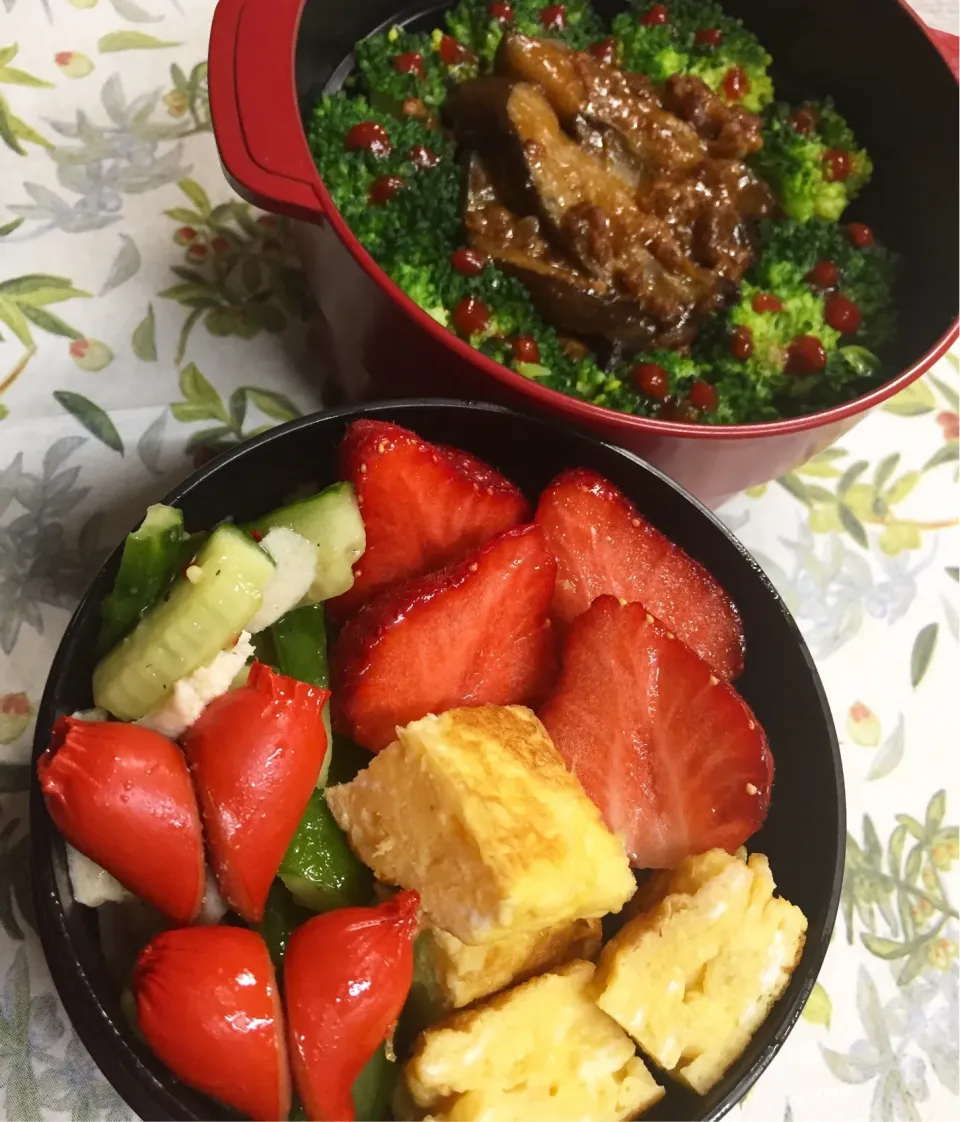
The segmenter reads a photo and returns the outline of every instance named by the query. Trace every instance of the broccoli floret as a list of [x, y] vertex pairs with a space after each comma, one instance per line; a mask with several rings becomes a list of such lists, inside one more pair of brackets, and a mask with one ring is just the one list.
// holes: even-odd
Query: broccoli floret
[[[759, 259], [743, 281], [739, 302], [723, 314], [712, 317], [701, 330], [692, 356], [717, 386], [720, 403], [717, 412], [703, 418], [711, 422], [757, 421], [823, 408], [850, 397], [856, 384], [879, 370], [878, 352], [891, 341], [894, 331], [894, 255], [875, 243], [866, 249], [854, 246], [843, 229], [821, 220], [804, 223], [788, 220], [761, 224]], [[857, 333], [842, 335], [825, 321], [827, 295], [808, 282], [807, 275], [818, 261], [831, 261], [839, 268], [838, 290], [855, 303], [862, 316]], [[784, 372], [789, 347], [794, 339], [809, 334], [819, 339], [827, 355], [826, 369], [816, 375], [800, 377]], [[739, 327], [749, 329], [754, 351], [747, 360], [736, 359], [730, 352], [731, 334]], [[754, 310], [754, 298], [761, 294], [776, 297], [782, 304], [781, 310]]]
[[[311, 149], [321, 176], [346, 222], [379, 263], [404, 258], [410, 250], [420, 247], [425, 255], [437, 253], [442, 245], [449, 245], [459, 227], [460, 173], [454, 161], [454, 143], [444, 133], [415, 118], [395, 118], [385, 109], [374, 107], [365, 98], [334, 95], [322, 97], [316, 104], [308, 132]], [[382, 127], [390, 143], [390, 153], [381, 156], [364, 149], [357, 151], [347, 149], [346, 136], [355, 125], [373, 122]], [[397, 176], [404, 185], [388, 205], [371, 205], [369, 195], [375, 181], [385, 176]], [[409, 157], [420, 146], [439, 159], [436, 166], [426, 170], [416, 167]]]
[[517, 31], [530, 36], [558, 38], [579, 51], [604, 38], [604, 27], [588, 0], [569, 0], [561, 5], [564, 14], [556, 20], [563, 25], [550, 25], [549, 18], [541, 19], [541, 13], [550, 13], [559, 6], [536, 0], [510, 0], [508, 18], [504, 19], [503, 8], [486, 0], [462, 0], [446, 15], [447, 25], [452, 34], [478, 56], [482, 67], [490, 67], [506, 27], [511, 27]]
[[[860, 147], [846, 122], [827, 100], [820, 104], [806, 104], [795, 111], [782, 102], [769, 107], [764, 115], [763, 148], [751, 158], [754, 168], [772, 186], [784, 211], [789, 217], [803, 221], [813, 218], [838, 221], [845, 208], [868, 181], [872, 173], [872, 163], [866, 151]], [[837, 178], [838, 169], [845, 178]]]
[[[648, 0], [640, 0], [632, 10], [617, 15], [612, 22], [614, 37], [618, 41], [620, 64], [624, 70], [646, 74], [655, 82], [664, 82], [672, 73], [696, 74], [719, 94], [729, 98], [725, 85], [731, 70], [739, 69], [747, 81], [736, 101], [747, 109], [756, 113], [773, 98], [773, 86], [767, 71], [772, 59], [756, 38], [736, 19], [729, 16], [712, 0], [669, 0], [664, 4], [654, 4]], [[644, 22], [664, 17], [667, 22]]]

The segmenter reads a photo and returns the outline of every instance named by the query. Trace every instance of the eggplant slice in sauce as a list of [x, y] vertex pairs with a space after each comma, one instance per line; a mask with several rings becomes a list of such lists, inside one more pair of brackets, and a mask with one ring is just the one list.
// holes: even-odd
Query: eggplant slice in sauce
[[682, 348], [692, 342], [701, 318], [735, 297], [739, 280], [754, 257], [750, 221], [773, 211], [767, 187], [730, 153], [750, 150], [760, 137], [757, 119], [719, 101], [706, 87], [680, 83], [661, 94], [640, 76], [627, 75], [561, 43], [512, 34], [503, 38], [496, 62], [496, 74], [467, 81], [450, 92], [444, 110], [467, 164], [464, 216], [469, 242], [526, 285], [540, 314], [562, 332], [602, 339], [629, 352], [652, 347]]

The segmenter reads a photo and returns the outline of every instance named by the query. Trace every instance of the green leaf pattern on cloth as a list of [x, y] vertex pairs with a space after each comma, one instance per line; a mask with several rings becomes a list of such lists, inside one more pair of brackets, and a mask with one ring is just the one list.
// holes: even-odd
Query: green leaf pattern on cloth
[[[193, 468], [249, 437], [322, 406], [320, 372], [331, 363], [298, 260], [294, 226], [238, 200], [223, 178], [212, 137], [205, 55], [214, 0], [0, 0], [0, 159], [5, 172], [0, 200], [0, 1117], [130, 1120], [131, 1114], [88, 1057], [57, 1001], [36, 936], [27, 873], [27, 783], [33, 721], [47, 669], [70, 613], [107, 553], [142, 512]], [[841, 740], [848, 796], [847, 864], [838, 926], [820, 978], [785, 1048], [735, 1113], [747, 1121], [947, 1122], [958, 1110], [957, 789], [949, 775], [959, 723], [958, 358], [949, 354], [933, 371], [797, 470], [731, 500], [719, 513], [756, 556], [792, 610], [821, 671]]]

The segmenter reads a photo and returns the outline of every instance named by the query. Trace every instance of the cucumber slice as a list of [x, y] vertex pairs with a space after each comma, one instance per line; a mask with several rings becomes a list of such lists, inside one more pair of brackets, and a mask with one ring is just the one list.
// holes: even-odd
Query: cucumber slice
[[317, 568], [313, 582], [303, 602], [309, 604], [320, 602], [346, 592], [353, 584], [353, 565], [363, 554], [366, 542], [364, 528], [353, 486], [345, 482], [332, 485], [318, 494], [280, 508], [249, 524], [246, 529], [264, 534], [274, 527], [287, 527], [311, 541], [317, 549]]
[[160, 504], [148, 506], [145, 518], [137, 530], [127, 535], [118, 572], [111, 592], [101, 606], [102, 621], [98, 644], [99, 653], [107, 651], [133, 629], [144, 613], [167, 587], [178, 571], [182, 544], [185, 540], [183, 516], [181, 510]]
[[94, 704], [123, 720], [137, 720], [160, 705], [169, 697], [175, 682], [209, 663], [220, 651], [232, 647], [261, 604], [261, 594], [275, 571], [272, 560], [251, 538], [231, 524], [222, 524], [212, 533], [183, 577], [178, 578], [163, 598], [141, 619], [135, 630], [99, 662], [93, 674]]
[[316, 791], [311, 798], [279, 869], [279, 876], [297, 903], [316, 912], [324, 912], [343, 907], [368, 904], [373, 894], [373, 875], [353, 853], [343, 832], [339, 828], [320, 791]]

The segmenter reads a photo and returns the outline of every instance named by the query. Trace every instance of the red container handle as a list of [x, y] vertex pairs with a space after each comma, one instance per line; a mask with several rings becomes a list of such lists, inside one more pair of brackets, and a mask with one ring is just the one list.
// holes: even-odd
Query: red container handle
[[219, 0], [214, 13], [209, 52], [209, 88], [214, 132], [225, 174], [240, 195], [254, 204], [301, 219], [316, 222], [326, 213], [318, 193], [319, 180], [301, 121], [295, 84], [295, 55], [300, 19], [305, 0]]

